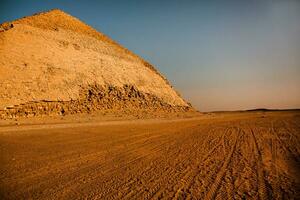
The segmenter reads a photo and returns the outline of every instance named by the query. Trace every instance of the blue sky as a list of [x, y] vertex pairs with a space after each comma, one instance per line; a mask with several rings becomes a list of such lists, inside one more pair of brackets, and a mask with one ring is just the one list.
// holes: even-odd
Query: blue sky
[[296, 0], [229, 0], [195, 1], [191, 0], [181, 1], [174, 0], [156, 1], [135, 1], [131, 0], [115, 1], [39, 1], [29, 0], [25, 1], [1, 0], [0, 9], [0, 22], [9, 21], [38, 12], [56, 8], [61, 9], [89, 24], [155, 65], [170, 81], [188, 101], [201, 111], [248, 109], [257, 108], [300, 108], [300, 1]]

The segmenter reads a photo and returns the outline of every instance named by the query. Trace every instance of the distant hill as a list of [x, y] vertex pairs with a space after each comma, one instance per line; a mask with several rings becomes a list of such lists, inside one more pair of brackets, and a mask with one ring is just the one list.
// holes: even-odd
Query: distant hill
[[244, 110], [228, 111], [218, 111], [206, 112], [209, 113], [227, 113], [242, 112], [270, 112], [281, 111], [279, 112], [284, 111], [300, 111], [300, 109], [272, 109], [262, 108], [259, 108], [255, 109]]
[[258, 111], [263, 112], [278, 111], [299, 111], [300, 109], [272, 109], [262, 108], [258, 108], [256, 109], [252, 109], [246, 110], [244, 111], [251, 112], [258, 112], [256, 111], [260, 112]]
[[19, 19], [11, 22], [7, 22], [0, 25], [0, 108], [2, 117], [26, 116], [77, 113], [109, 109], [119, 110], [124, 109], [134, 110], [138, 109], [168, 111], [185, 111], [193, 109], [173, 88], [166, 79], [150, 64], [103, 34], [63, 11], [55, 9], [50, 11]]

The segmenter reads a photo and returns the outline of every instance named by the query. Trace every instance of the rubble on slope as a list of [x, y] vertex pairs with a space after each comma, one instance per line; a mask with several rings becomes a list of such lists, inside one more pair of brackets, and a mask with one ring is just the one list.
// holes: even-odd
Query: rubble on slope
[[141, 92], [133, 85], [128, 85], [126, 84], [121, 87], [113, 86], [104, 86], [96, 84], [92, 84], [81, 88], [80, 92], [79, 99], [67, 101], [50, 101], [44, 100], [29, 102], [22, 104], [12, 106], [0, 111], [0, 118], [4, 119], [8, 118], [29, 117], [45, 115], [63, 115], [81, 113], [90, 113], [94, 111], [105, 110], [109, 110], [120, 111], [125, 109], [134, 112], [141, 110], [156, 111], [171, 112], [175, 112], [179, 111], [184, 112], [194, 110], [190, 107], [186, 106], [173, 106], [164, 102], [159, 98], [151, 94]]

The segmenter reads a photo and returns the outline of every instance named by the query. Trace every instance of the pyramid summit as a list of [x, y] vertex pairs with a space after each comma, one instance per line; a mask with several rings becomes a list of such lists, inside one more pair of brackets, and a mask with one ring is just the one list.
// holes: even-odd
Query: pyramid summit
[[134, 110], [138, 109], [153, 110], [178, 111], [190, 110], [191, 106], [178, 94], [164, 77], [149, 63], [103, 34], [61, 10], [56, 9], [50, 11], [37, 14], [0, 25], [0, 113], [4, 117], [8, 116], [71, 113], [89, 112], [95, 110], [112, 109], [116, 110], [125, 109]]

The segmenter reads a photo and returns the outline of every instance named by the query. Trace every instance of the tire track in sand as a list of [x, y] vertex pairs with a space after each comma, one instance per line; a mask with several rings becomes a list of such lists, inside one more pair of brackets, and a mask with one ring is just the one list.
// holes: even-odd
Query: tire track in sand
[[207, 200], [211, 200], [215, 198], [221, 182], [224, 177], [231, 159], [236, 147], [236, 145], [240, 137], [240, 134], [241, 130], [239, 129], [238, 128], [234, 143], [231, 149], [222, 166], [217, 174], [217, 175], [214, 182], [211, 186], [210, 189], [206, 195], [204, 199]]
[[259, 199], [269, 199], [268, 194], [267, 187], [264, 176], [264, 171], [262, 163], [262, 156], [260, 151], [259, 150], [257, 140], [255, 136], [254, 132], [252, 128], [250, 128], [250, 131], [253, 139], [254, 145], [254, 150], [256, 157], [257, 163], [257, 167], [258, 185], [258, 191]]
[[[135, 192], [131, 191], [130, 193], [120, 196], [117, 197], [119, 198], [126, 199], [130, 199], [137, 198], [137, 196], [143, 196], [143, 199], [155, 199], [160, 198], [160, 197], [165, 190], [162, 189], [164, 183], [167, 182], [171, 182], [176, 180], [173, 180], [181, 174], [179, 171], [177, 171], [171, 167], [167, 167], [167, 171], [166, 169], [163, 174], [164, 174], [160, 179], [154, 174], [151, 179], [146, 180], [153, 183], [153, 186], [148, 191], [146, 194], [142, 187], [138, 188], [135, 188]], [[195, 143], [190, 144], [190, 142], [195, 142], [195, 140], [188, 141], [185, 139], [182, 145], [184, 145], [182, 147], [178, 149], [173, 146], [172, 148], [174, 148], [178, 150], [176, 153], [171, 156], [174, 160], [173, 156], [177, 157], [182, 151], [186, 153], [185, 151], [190, 150], [186, 145], [195, 147], [199, 145], [197, 139]], [[190, 159], [190, 157], [186, 157], [184, 158], [180, 158], [181, 162], [187, 164]], [[154, 170], [154, 171], [157, 170], [157, 166], [152, 166], [148, 173], [149, 173]], [[191, 157], [193, 157], [196, 155], [197, 151], [196, 150], [191, 152]], [[202, 130], [200, 131], [210, 130], [208, 128]], [[193, 130], [191, 135], [195, 134]], [[189, 167], [185, 170], [187, 170], [191, 167]], [[170, 161], [168, 157], [168, 162]], [[169, 178], [171, 177], [176, 177], [174, 178]], [[176, 143], [172, 144], [175, 145]]]
[[[167, 191], [169, 192], [168, 196], [170, 197], [168, 198], [174, 198], [174, 196], [177, 192], [182, 190], [187, 183], [191, 180], [190, 177], [193, 177], [192, 174], [195, 169], [195, 165], [198, 165], [199, 161], [193, 161], [190, 156], [189, 156], [182, 160], [182, 163], [186, 164], [185, 165], [186, 170], [180, 171], [176, 171], [175, 175], [173, 176], [177, 178], [173, 178], [165, 177], [170, 180], [168, 180], [169, 185], [172, 185], [172, 191], [168, 188], [159, 186], [161, 183], [155, 186], [157, 189], [152, 192], [153, 193], [148, 194], [146, 198], [144, 199], [158, 199], [165, 195], [166, 190]], [[211, 135], [211, 132], [216, 131], [216, 128], [208, 128], [209, 133], [205, 135], [206, 139], [203, 141], [211, 141], [208, 139]], [[196, 157], [197, 154], [199, 154], [199, 151], [195, 149], [195, 150], [190, 152], [190, 155], [195, 155], [191, 157]], [[201, 142], [196, 140], [196, 143], [190, 144], [188, 145], [192, 145], [194, 149], [195, 148], [200, 145]], [[215, 143], [213, 142], [220, 140], [221, 137], [215, 137], [217, 138], [213, 138], [211, 142]], [[180, 184], [179, 189], [175, 190], [174, 189], [175, 188]], [[186, 165], [189, 161], [191, 164], [190, 166], [186, 166]], [[179, 184], [178, 184], [176, 180], [178, 178], [180, 178]], [[215, 148], [210, 152], [212, 153], [217, 149]], [[210, 156], [206, 154], [205, 159], [206, 159]], [[196, 135], [193, 136], [196, 137], [198, 130], [197, 132], [191, 134], [196, 134]], [[185, 149], [186, 152], [186, 150], [190, 151], [191, 150]], [[170, 194], [173, 193], [173, 195]], [[218, 144], [220, 143], [219, 141]]]
[[[295, 152], [290, 149], [288, 145], [287, 146], [285, 142], [283, 142], [283, 141], [280, 137], [278, 133], [278, 131], [276, 131], [274, 126], [274, 122], [272, 122], [271, 125], [270, 130], [271, 128], [271, 132], [275, 137], [284, 150], [291, 159], [291, 160], [295, 166], [298, 166], [300, 162], [300, 159]], [[292, 135], [291, 133], [287, 132], [287, 134]]]
[[[190, 199], [191, 197], [190, 189], [193, 184], [194, 184], [195, 178], [199, 173], [201, 169], [206, 163], [214, 152], [215, 152], [220, 148], [222, 147], [223, 142], [225, 135], [229, 132], [230, 128], [227, 128], [221, 136], [215, 138], [214, 140], [215, 140], [219, 141], [215, 143], [213, 147], [209, 150], [207, 154], [203, 155], [202, 159], [201, 159], [195, 163], [195, 165], [194, 169], [187, 170], [187, 171], [181, 179], [179, 185], [180, 183], [180, 186], [175, 193], [173, 197], [173, 199]], [[212, 133], [216, 130], [210, 130], [212, 131], [208, 134], [212, 137]]]

